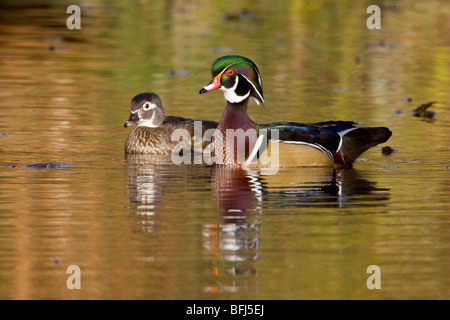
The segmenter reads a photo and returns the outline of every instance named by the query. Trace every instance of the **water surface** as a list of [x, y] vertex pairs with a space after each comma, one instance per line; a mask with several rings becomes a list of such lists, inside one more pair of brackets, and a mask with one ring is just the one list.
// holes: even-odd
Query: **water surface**
[[[409, 0], [382, 6], [382, 30], [366, 29], [367, 3], [320, 1], [263, 2], [145, 1], [114, 3], [95, 1], [82, 7], [82, 30], [67, 30], [65, 5], [50, 1], [47, 6], [2, 4], [0, 10], [0, 299], [423, 299], [449, 299], [450, 150], [448, 140], [450, 123], [449, 100], [450, 68], [449, 3], [436, 0], [421, 4]], [[399, 152], [386, 156], [376, 147], [363, 154], [352, 169], [342, 171], [296, 168], [283, 169], [275, 176], [262, 175], [258, 172], [198, 165], [174, 165], [168, 160], [124, 156], [123, 145], [129, 130], [122, 127], [128, 116], [130, 99], [139, 92], [152, 91], [160, 94], [167, 114], [200, 119], [219, 120], [226, 102], [219, 91], [199, 96], [197, 91], [210, 80], [210, 63], [223, 54], [241, 54], [254, 60], [262, 73], [266, 106], [249, 105], [249, 114], [256, 122], [350, 120], [372, 126], [386, 125], [394, 132], [387, 144]], [[79, 265], [81, 272], [81, 290], [69, 290], [66, 285], [68, 265]], [[368, 290], [366, 268], [375, 264], [381, 269], [381, 289]], [[414, 118], [410, 110], [429, 101], [438, 101], [431, 109], [437, 113], [433, 119]]]

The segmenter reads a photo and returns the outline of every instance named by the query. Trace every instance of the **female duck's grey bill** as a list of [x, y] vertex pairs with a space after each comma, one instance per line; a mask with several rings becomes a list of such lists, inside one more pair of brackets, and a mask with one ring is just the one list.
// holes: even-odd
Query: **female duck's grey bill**
[[135, 124], [139, 121], [139, 117], [138, 112], [132, 112], [130, 115], [128, 120], [124, 123], [124, 127], [126, 128], [134, 124]]

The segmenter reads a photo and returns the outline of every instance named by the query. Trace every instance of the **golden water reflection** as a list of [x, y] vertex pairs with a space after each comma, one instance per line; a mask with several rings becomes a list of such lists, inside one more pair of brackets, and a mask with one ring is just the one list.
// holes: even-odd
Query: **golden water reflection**
[[[138, 1], [114, 3], [94, 0], [82, 8], [82, 30], [67, 30], [65, 10], [70, 3], [46, 0], [47, 6], [38, 6], [34, 1], [3, 1], [0, 6], [0, 269], [1, 298], [118, 298], [177, 299], [252, 298], [258, 299], [337, 298], [448, 298], [449, 230], [449, 93], [450, 74], [449, 1], [432, 0], [422, 3], [409, 0], [382, 5], [382, 30], [369, 30], [365, 27], [367, 2], [333, 1], [237, 1], [224, 2], [190, 1]], [[255, 122], [353, 120], [365, 125], [387, 125], [394, 133], [388, 144], [400, 152], [384, 157], [376, 147], [363, 155], [353, 169], [339, 172], [286, 170], [274, 176], [199, 166], [175, 166], [164, 163], [144, 163], [123, 157], [124, 142], [129, 131], [121, 126], [128, 115], [130, 99], [139, 92], [152, 91], [161, 95], [167, 115], [219, 120], [225, 104], [221, 93], [198, 97], [198, 89], [210, 78], [210, 63], [223, 54], [242, 54], [256, 61], [262, 76], [266, 106], [249, 105], [249, 114]], [[82, 291], [69, 291], [65, 285], [67, 264], [79, 264], [82, 271]], [[367, 265], [378, 264], [382, 270], [382, 290], [374, 292], [365, 287]], [[429, 101], [438, 101], [431, 109], [437, 114], [432, 122], [411, 116], [411, 109]], [[72, 167], [53, 169], [22, 168], [31, 163], [64, 163]]]
[[[205, 273], [209, 279], [203, 287], [205, 293], [257, 292], [261, 290], [258, 278], [258, 263], [262, 252], [261, 232], [264, 228], [264, 211], [271, 207], [280, 209], [311, 208], [323, 207], [328, 208], [377, 207], [384, 206], [389, 197], [389, 189], [378, 188], [375, 183], [365, 180], [357, 170], [335, 170], [327, 168], [298, 168], [279, 171], [277, 175], [261, 175], [258, 171], [220, 166], [206, 167], [201, 165], [199, 170], [205, 174], [211, 174], [211, 190], [218, 210], [216, 220], [212, 214], [198, 231], [201, 237], [202, 257], [207, 263]], [[170, 159], [135, 155], [128, 155], [126, 171], [128, 183], [130, 204], [130, 217], [135, 225], [139, 226], [141, 232], [158, 233], [158, 220], [155, 216], [162, 214], [165, 198], [170, 197], [171, 189], [165, 191], [166, 179], [172, 179], [166, 170], [186, 170], [170, 164]], [[147, 256], [139, 259], [153, 262], [159, 260], [158, 256]], [[360, 196], [365, 197], [362, 202]]]

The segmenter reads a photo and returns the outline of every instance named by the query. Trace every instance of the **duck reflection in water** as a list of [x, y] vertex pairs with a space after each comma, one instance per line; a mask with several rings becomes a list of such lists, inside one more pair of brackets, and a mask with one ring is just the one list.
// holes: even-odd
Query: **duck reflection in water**
[[[126, 169], [129, 183], [130, 215], [133, 224], [141, 231], [153, 233], [158, 231], [165, 202], [173, 200], [173, 196], [181, 191], [190, 193], [189, 199], [205, 197], [203, 186], [210, 184], [218, 215], [217, 217], [212, 216], [201, 226], [203, 252], [210, 278], [204, 288], [205, 292], [246, 292], [259, 290], [258, 281], [258, 262], [261, 257], [261, 232], [263, 224], [264, 212], [276, 212], [292, 214], [309, 212], [313, 213], [323, 208], [345, 208], [357, 206], [383, 206], [389, 198], [389, 190], [376, 187], [375, 183], [365, 180], [362, 173], [355, 169], [335, 170], [327, 168], [282, 168], [274, 175], [265, 175], [259, 171], [255, 171], [235, 167], [182, 165], [176, 166], [162, 159], [139, 155], [126, 155], [127, 164]], [[197, 197], [193, 192], [202, 192]], [[163, 247], [165, 243], [161, 243], [159, 247]]]
[[[203, 247], [207, 250], [210, 261], [210, 273], [213, 277], [214, 284], [203, 288], [208, 292], [221, 292], [254, 291], [258, 288], [257, 283], [255, 261], [259, 259], [261, 216], [262, 211], [261, 202], [261, 194], [262, 188], [256, 171], [233, 167], [215, 166], [212, 170], [211, 186], [219, 212], [219, 223], [203, 225]], [[232, 279], [226, 277], [232, 275]]]
[[153, 156], [129, 154], [125, 156], [126, 164], [126, 172], [128, 183], [128, 192], [130, 204], [129, 209], [130, 217], [133, 218], [132, 225], [134, 225], [142, 231], [152, 233], [157, 225], [154, 218], [161, 212], [163, 197], [164, 178], [159, 169], [163, 163], [169, 161], [166, 159], [160, 159]]
[[[385, 206], [385, 200], [389, 199], [389, 189], [382, 188], [378, 188], [375, 183], [364, 179], [363, 174], [354, 168], [341, 170], [323, 168], [319, 167], [315, 168], [296, 168], [281, 170], [275, 175], [271, 175], [261, 176], [261, 184], [264, 185], [263, 194], [263, 200], [265, 207], [288, 208], [302, 208], [315, 207], [342, 208], [358, 206]], [[362, 202], [360, 196], [364, 196], [364, 202]]]
[[[389, 199], [388, 189], [376, 188], [375, 183], [364, 180], [356, 169], [335, 170], [326, 168], [288, 168], [281, 170], [275, 175], [262, 175], [258, 172], [240, 168], [217, 166], [212, 169], [211, 187], [219, 210], [220, 222], [203, 226], [203, 247], [207, 250], [210, 257], [210, 274], [215, 277], [214, 284], [203, 288], [209, 292], [222, 292], [253, 291], [258, 289], [257, 276], [257, 261], [260, 257], [261, 245], [260, 236], [263, 218], [263, 210], [270, 210], [276, 208], [292, 209], [296, 208], [329, 207], [342, 208], [359, 205], [364, 206], [383, 206], [385, 200]], [[362, 203], [359, 199], [359, 195], [367, 195]]]

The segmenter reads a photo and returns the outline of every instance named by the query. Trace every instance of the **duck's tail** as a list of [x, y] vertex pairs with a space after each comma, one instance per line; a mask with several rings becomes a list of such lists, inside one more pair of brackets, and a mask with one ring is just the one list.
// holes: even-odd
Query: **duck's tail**
[[387, 127], [362, 127], [360, 128], [356, 128], [345, 133], [342, 137], [342, 145], [335, 155], [335, 163], [340, 166], [347, 167], [351, 167], [353, 162], [363, 153], [370, 148], [387, 141], [391, 137], [392, 133]]

